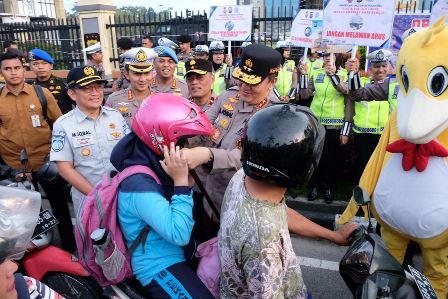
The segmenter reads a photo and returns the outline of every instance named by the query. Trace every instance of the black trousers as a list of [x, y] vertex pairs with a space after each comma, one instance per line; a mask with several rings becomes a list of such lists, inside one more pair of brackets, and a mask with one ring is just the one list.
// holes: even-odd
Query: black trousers
[[74, 236], [74, 231], [69, 210], [66, 193], [66, 183], [59, 181], [50, 182], [41, 180], [39, 182], [44, 190], [51, 207], [53, 213], [59, 222], [58, 226], [58, 231], [60, 236], [63, 249], [71, 253], [76, 250], [76, 244]]
[[147, 285], [143, 287], [141, 291], [146, 298], [160, 299], [177, 298], [210, 299], [214, 298], [210, 292], [194, 272], [184, 263], [178, 263], [169, 267], [157, 274], [155, 278]]
[[354, 180], [355, 184], [358, 184], [364, 170], [364, 169], [368, 162], [380, 139], [381, 135], [377, 134], [355, 133], [355, 150], [357, 158]]
[[340, 143], [340, 129], [328, 129], [326, 126], [326, 132], [324, 145], [323, 150], [319, 164], [317, 169], [314, 173], [309, 183], [309, 187], [321, 187], [324, 189], [333, 189], [334, 187], [336, 177], [339, 175], [343, 159], [343, 155], [342, 146]]

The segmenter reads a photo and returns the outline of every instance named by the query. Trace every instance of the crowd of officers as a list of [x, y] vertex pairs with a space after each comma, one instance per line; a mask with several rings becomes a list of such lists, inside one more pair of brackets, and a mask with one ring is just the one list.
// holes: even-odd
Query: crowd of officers
[[[247, 42], [242, 45], [242, 55], [233, 61], [233, 56], [225, 54], [225, 46], [219, 40], [192, 48], [191, 36], [181, 35], [177, 43], [166, 38], [159, 39], [156, 48], [151, 36], [142, 38], [142, 47], [135, 47], [131, 39], [119, 39], [121, 76], [114, 82], [108, 82], [102, 66], [102, 50], [99, 42], [84, 49], [88, 61], [84, 66], [71, 69], [65, 81], [52, 75], [54, 60], [47, 52], [39, 49], [30, 49], [25, 58], [16, 47], [10, 45], [0, 57], [0, 67], [4, 82], [0, 95], [0, 155], [3, 172], [18, 176], [21, 171], [20, 151], [25, 149], [29, 157], [25, 172], [30, 180], [41, 185], [60, 224], [59, 229], [63, 247], [72, 253], [75, 249], [72, 227], [66, 202], [61, 199], [66, 181], [72, 186], [71, 195], [76, 213], [84, 197], [100, 180], [103, 174], [114, 169], [110, 162], [110, 154], [115, 144], [129, 132], [134, 115], [144, 99], [155, 93], [172, 93], [192, 100], [206, 112], [214, 127], [212, 138], [193, 138], [185, 152], [190, 168], [196, 168], [213, 202], [219, 210], [228, 181], [241, 166], [240, 146], [244, 125], [255, 111], [278, 102], [294, 102], [310, 107], [326, 130], [326, 137], [321, 161], [311, 181], [308, 199], [315, 200], [322, 189], [326, 203], [332, 203], [335, 179], [340, 173], [344, 147], [353, 135], [358, 160], [353, 180], [358, 180], [381, 135], [390, 112], [395, 108], [398, 88], [390, 73], [390, 52], [384, 48], [368, 55], [371, 77], [361, 77], [359, 71], [359, 58], [351, 58], [349, 53], [314, 52], [297, 64], [290, 57], [290, 45], [285, 41], [279, 41], [276, 46], [282, 57], [281, 66], [270, 69], [272, 73], [265, 73], [269, 59], [263, 49], [255, 48]], [[305, 235], [320, 236], [342, 244], [347, 228], [334, 232], [315, 227]], [[289, 230], [300, 234], [304, 233], [302, 223], [307, 220], [291, 209], [288, 213]], [[37, 77], [31, 84], [25, 82], [24, 61]], [[206, 240], [215, 235], [219, 226], [207, 225], [211, 232], [203, 231], [199, 239]], [[206, 202], [204, 208], [215, 224], [218, 220]], [[43, 100], [36, 86], [42, 86]], [[200, 192], [196, 192], [196, 199], [201, 200]]]

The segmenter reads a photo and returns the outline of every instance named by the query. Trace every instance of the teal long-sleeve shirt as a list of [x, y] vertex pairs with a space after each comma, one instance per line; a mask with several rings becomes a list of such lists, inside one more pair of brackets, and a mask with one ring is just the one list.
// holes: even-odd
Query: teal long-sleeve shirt
[[131, 262], [134, 274], [143, 286], [149, 284], [160, 271], [174, 264], [185, 261], [184, 253], [182, 247], [188, 244], [194, 223], [192, 215], [193, 200], [191, 190], [187, 187], [175, 187], [171, 202], [163, 196], [161, 188], [150, 176], [143, 174], [135, 174], [122, 182], [118, 196], [118, 214], [119, 222], [127, 244], [128, 249], [147, 223], [151, 227], [143, 250], [141, 245], [132, 253]]

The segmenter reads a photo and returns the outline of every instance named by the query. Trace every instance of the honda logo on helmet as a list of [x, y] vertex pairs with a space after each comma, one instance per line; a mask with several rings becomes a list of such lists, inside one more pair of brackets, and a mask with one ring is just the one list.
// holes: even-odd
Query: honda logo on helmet
[[268, 173], [270, 172], [268, 168], [257, 164], [253, 163], [249, 161], [246, 161], [246, 164], [250, 166], [258, 169]]

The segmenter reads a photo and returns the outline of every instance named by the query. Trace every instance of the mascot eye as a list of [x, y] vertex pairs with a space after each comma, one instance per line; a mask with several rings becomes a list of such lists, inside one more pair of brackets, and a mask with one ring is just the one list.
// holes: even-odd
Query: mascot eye
[[446, 69], [442, 66], [438, 66], [431, 71], [428, 77], [427, 86], [427, 87], [429, 91], [432, 96], [437, 97], [441, 95], [446, 89], [448, 84], [448, 75]]
[[404, 87], [406, 92], [408, 92], [409, 84], [409, 79], [407, 74], [407, 70], [406, 66], [403, 65], [401, 69], [401, 74]]

